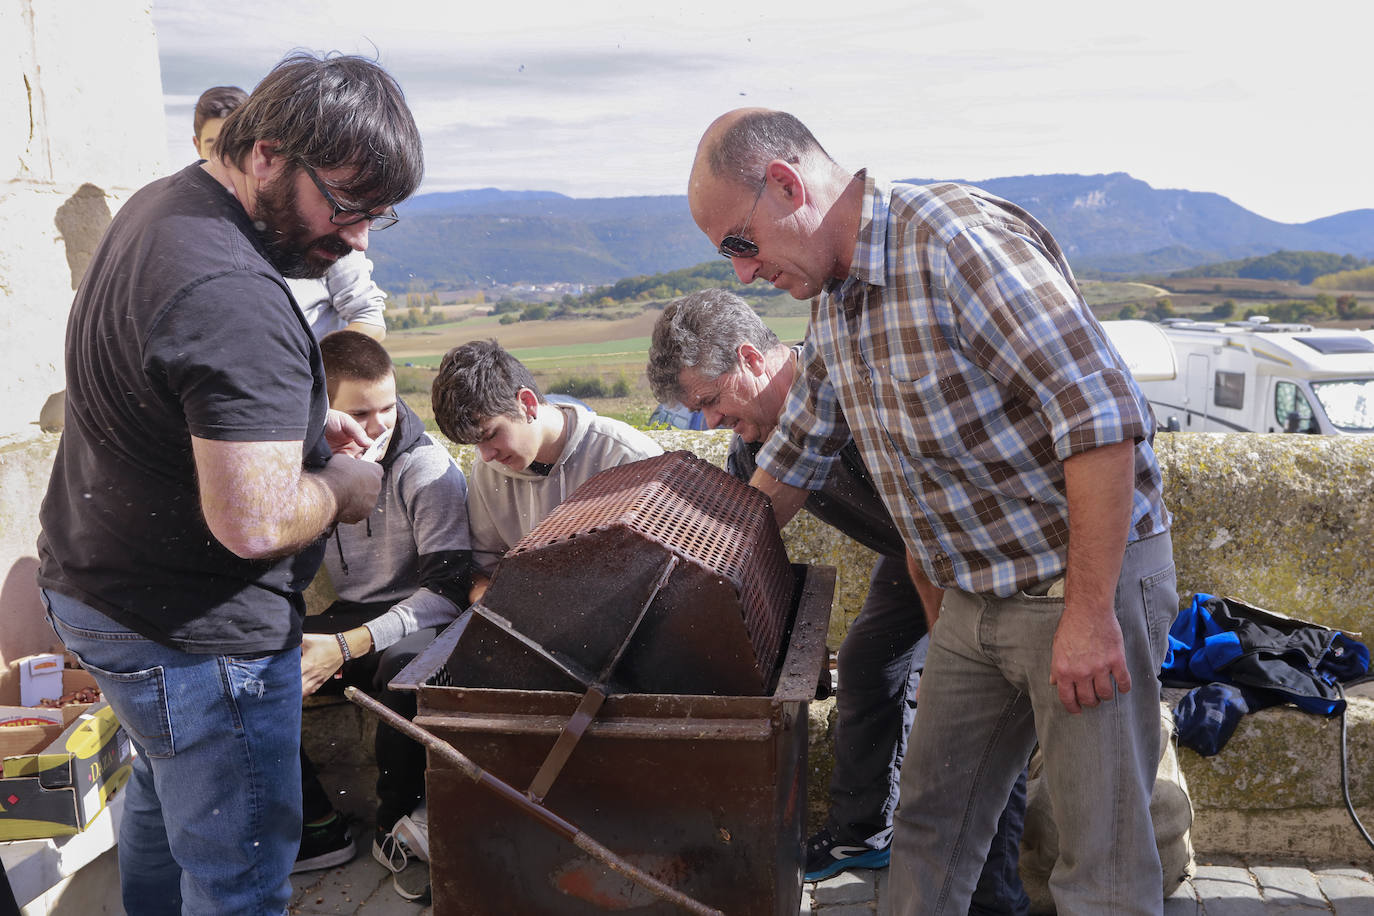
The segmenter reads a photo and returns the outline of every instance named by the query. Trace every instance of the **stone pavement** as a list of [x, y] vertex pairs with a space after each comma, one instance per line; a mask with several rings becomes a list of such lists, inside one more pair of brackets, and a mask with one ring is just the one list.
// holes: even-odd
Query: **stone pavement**
[[[1198, 865], [1194, 877], [1188, 880], [1165, 903], [1164, 916], [1319, 916], [1324, 913], [1339, 916], [1374, 916], [1374, 877], [1367, 868], [1346, 864], [1326, 866], [1261, 864], [1230, 860]], [[856, 870], [839, 874], [825, 881], [805, 886], [801, 913], [822, 916], [854, 916], [889, 913], [890, 902], [886, 896], [888, 871]]]
[[[1202, 865], [1166, 902], [1164, 916], [1318, 916], [1374, 916], [1374, 877], [1367, 868], [1349, 865], [1322, 866], [1261, 864], [1233, 861]], [[358, 857], [346, 866], [293, 877], [297, 891], [290, 912], [294, 914], [359, 914], [363, 916], [430, 916], [433, 909], [405, 901], [393, 892], [388, 872], [372, 859], [363, 843]], [[801, 916], [853, 916], [888, 913], [887, 871], [855, 870], [804, 887]]]

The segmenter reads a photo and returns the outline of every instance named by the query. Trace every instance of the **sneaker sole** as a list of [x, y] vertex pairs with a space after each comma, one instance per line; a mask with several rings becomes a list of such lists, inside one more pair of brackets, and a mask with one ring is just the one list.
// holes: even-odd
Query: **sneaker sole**
[[306, 860], [298, 860], [292, 869], [291, 874], [327, 868], [346, 863], [352, 860], [356, 855], [356, 848], [352, 843], [347, 847], [342, 847]]
[[[397, 895], [406, 900], [424, 905], [428, 905], [431, 901], [431, 883], [426, 880], [422, 889], [417, 891], [407, 889], [401, 884], [402, 871], [393, 876], [393, 888]], [[417, 861], [416, 865], [410, 866], [418, 871], [423, 870], [427, 879], [429, 875], [429, 868]], [[412, 879], [416, 876], [412, 875]]]
[[888, 867], [890, 860], [890, 848], [879, 850], [874, 850], [855, 856], [835, 860], [823, 868], [810, 872], [805, 873], [803, 880], [807, 882], [814, 882], [824, 880], [846, 870], [853, 869], [879, 869]]

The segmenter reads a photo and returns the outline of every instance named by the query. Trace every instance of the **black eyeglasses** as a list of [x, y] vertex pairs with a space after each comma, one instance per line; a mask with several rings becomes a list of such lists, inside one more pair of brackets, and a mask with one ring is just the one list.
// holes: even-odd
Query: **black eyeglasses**
[[731, 234], [724, 237], [719, 244], [718, 251], [722, 256], [730, 259], [739, 258], [752, 258], [757, 256], [759, 252], [759, 245], [743, 235], [748, 229], [767, 182], [767, 175], [765, 175], [759, 186], [749, 212], [739, 234]]
[[301, 163], [302, 167], [325, 199], [334, 208], [330, 220], [331, 224], [342, 227], [354, 225], [360, 222], [368, 221], [370, 231], [381, 231], [395, 224], [400, 219], [389, 206], [386, 212], [374, 214], [363, 210], [345, 207], [339, 203], [311, 166]]

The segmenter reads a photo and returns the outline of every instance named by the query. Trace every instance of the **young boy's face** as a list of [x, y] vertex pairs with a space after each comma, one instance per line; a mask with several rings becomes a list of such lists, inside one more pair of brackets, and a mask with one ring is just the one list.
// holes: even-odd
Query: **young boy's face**
[[524, 414], [516, 417], [503, 415], [485, 420], [481, 425], [481, 437], [475, 445], [481, 460], [491, 463], [499, 463], [515, 471], [525, 470], [535, 459], [541, 444], [538, 426], [529, 422]]
[[383, 379], [375, 381], [348, 379], [341, 380], [330, 406], [351, 416], [363, 427], [368, 436], [375, 439], [384, 431], [390, 429], [395, 425], [397, 413], [396, 383], [393, 375], [389, 375]]

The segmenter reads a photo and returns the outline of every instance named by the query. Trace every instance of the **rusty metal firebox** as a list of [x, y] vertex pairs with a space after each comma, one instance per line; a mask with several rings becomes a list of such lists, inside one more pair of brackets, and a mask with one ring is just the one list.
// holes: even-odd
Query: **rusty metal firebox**
[[[800, 902], [807, 738], [806, 708], [820, 673], [834, 585], [834, 569], [788, 565], [767, 499], [708, 463], [682, 451], [603, 472], [579, 489], [502, 560], [484, 600], [448, 628], [391, 685], [419, 691], [417, 724], [453, 745], [478, 765], [575, 823], [629, 861], [682, 892], [729, 914], [795, 914]], [[664, 914], [675, 911], [464, 779], [431, 754], [427, 776], [434, 911], [440, 914]]]

